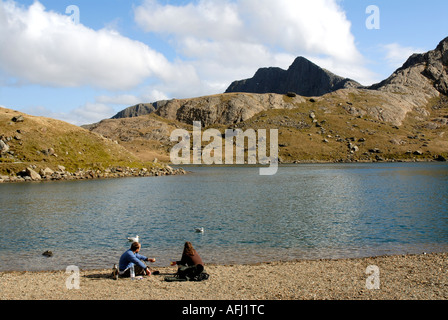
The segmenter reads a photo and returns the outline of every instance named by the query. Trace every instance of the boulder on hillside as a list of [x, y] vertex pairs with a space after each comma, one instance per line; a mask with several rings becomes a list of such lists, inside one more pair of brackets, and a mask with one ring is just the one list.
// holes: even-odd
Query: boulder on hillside
[[2, 140], [0, 140], [0, 154], [7, 153], [9, 150], [10, 149], [8, 145]]
[[47, 176], [51, 176], [54, 172], [53, 170], [47, 167], [48, 168], [42, 169], [40, 170], [39, 173], [42, 177]]
[[16, 116], [11, 119], [13, 122], [24, 122], [24, 117], [21, 115], [17, 116]]
[[36, 181], [40, 181], [42, 179], [40, 175], [35, 171], [32, 169], [28, 167], [25, 171], [24, 176], [27, 176], [31, 178], [31, 180]]

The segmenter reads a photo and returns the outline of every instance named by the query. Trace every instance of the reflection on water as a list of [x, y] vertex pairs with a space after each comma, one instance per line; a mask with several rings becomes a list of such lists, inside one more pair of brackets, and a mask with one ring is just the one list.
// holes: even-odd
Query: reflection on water
[[[192, 241], [208, 263], [250, 263], [269, 260], [279, 260], [354, 257], [384, 254], [444, 251], [448, 248], [448, 166], [444, 164], [401, 163], [397, 164], [333, 164], [282, 166], [275, 176], [259, 176], [257, 168], [231, 167], [215, 168], [209, 167], [189, 168], [193, 173], [185, 176], [84, 181], [0, 185], [0, 270], [25, 270], [62, 269], [73, 264], [83, 268], [109, 268], [129, 246], [126, 237], [139, 234], [143, 246], [142, 253], [158, 258], [157, 265], [166, 266], [173, 259], [179, 259], [184, 241]], [[47, 259], [41, 255], [45, 250], [52, 250], [55, 256]], [[194, 233], [194, 227], [205, 227], [205, 234]]]

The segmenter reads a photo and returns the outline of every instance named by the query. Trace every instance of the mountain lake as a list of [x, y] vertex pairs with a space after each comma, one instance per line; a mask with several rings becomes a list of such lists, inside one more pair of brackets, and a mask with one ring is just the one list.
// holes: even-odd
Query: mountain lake
[[[276, 176], [260, 176], [257, 167], [183, 167], [191, 173], [184, 176], [175, 176], [33, 183], [0, 184], [0, 271], [14, 270], [19, 271], [63, 270], [71, 264], [83, 269], [112, 268], [122, 253], [130, 247], [127, 237], [139, 235], [142, 246], [141, 254], [158, 259], [152, 266], [168, 266], [171, 261], [180, 259], [185, 240], [191, 241], [206, 263], [225, 264], [247, 264], [270, 261], [306, 259], [349, 258], [384, 255], [431, 252], [446, 252], [448, 248], [448, 165], [444, 163], [354, 163], [348, 164], [301, 164], [280, 166]], [[52, 258], [41, 255], [48, 250], [53, 252]], [[203, 233], [196, 233], [197, 226], [205, 229]]]

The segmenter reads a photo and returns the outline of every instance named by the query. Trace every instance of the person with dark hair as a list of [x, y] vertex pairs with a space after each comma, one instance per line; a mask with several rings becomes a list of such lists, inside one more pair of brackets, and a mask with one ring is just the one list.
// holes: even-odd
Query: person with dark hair
[[118, 272], [121, 277], [130, 277], [130, 271], [133, 266], [134, 270], [136, 276], [143, 275], [151, 276], [151, 269], [142, 261], [146, 261], [154, 263], [155, 262], [155, 258], [150, 259], [138, 253], [141, 248], [141, 244], [137, 242], [133, 242], [130, 248], [125, 252], [123, 254], [120, 259], [119, 263]]
[[177, 265], [175, 264], [182, 266], [195, 266], [200, 265], [204, 266], [202, 259], [198, 253], [194, 248], [192, 244], [192, 243], [187, 241], [184, 246], [184, 248], [182, 256], [180, 261], [176, 261], [171, 263], [172, 266]]
[[209, 276], [204, 269], [204, 264], [202, 259], [198, 253], [194, 248], [191, 242], [186, 242], [183, 249], [182, 257], [180, 261], [175, 261], [171, 262], [171, 266], [179, 265], [178, 270], [174, 277], [165, 277], [165, 281], [199, 281], [208, 280]]

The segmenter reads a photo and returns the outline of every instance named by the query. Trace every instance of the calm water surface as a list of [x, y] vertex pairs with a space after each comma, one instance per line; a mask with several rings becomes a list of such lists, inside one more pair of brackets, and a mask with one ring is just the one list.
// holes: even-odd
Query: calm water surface
[[[360, 257], [375, 255], [448, 251], [448, 165], [441, 163], [396, 163], [392, 164], [328, 164], [281, 166], [276, 176], [259, 176], [258, 168], [230, 167], [214, 167], [188, 168], [194, 173], [184, 176], [19, 184], [0, 184], [0, 270], [43, 270], [64, 269], [69, 265], [76, 265], [82, 268], [110, 268], [129, 246], [126, 237], [139, 234], [144, 255], [157, 258], [156, 266], [167, 266], [171, 260], [179, 260], [184, 241], [192, 241], [207, 263], [250, 263], [271, 260]], [[43, 257], [42, 253], [47, 250], [54, 251], [54, 256], [50, 258]], [[195, 234], [194, 227], [204, 227], [204, 234]]]

